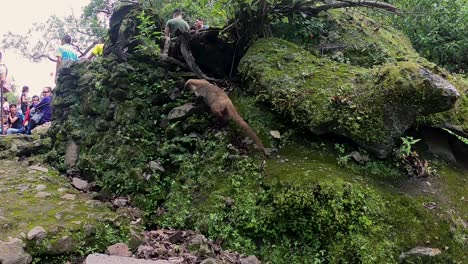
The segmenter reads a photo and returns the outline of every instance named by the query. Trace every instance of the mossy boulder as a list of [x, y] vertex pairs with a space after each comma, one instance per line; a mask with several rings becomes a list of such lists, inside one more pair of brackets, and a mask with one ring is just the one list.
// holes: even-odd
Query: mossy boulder
[[405, 131], [416, 123], [416, 119], [431, 114], [449, 110], [454, 106], [460, 94], [452, 84], [426, 67], [414, 61], [404, 61], [391, 63], [370, 69], [332, 61], [327, 58], [321, 58], [311, 54], [295, 44], [280, 39], [269, 38], [260, 40], [251, 46], [239, 65], [239, 69], [247, 89], [257, 95], [259, 99], [271, 105], [273, 109], [290, 117], [295, 123], [304, 127], [317, 134], [329, 133], [348, 137], [380, 157], [385, 157], [390, 153], [396, 141]]

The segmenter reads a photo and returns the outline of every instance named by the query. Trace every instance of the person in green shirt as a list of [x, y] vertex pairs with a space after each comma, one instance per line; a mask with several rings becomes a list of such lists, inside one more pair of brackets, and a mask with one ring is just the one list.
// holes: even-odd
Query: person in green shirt
[[189, 32], [190, 27], [188, 23], [182, 18], [182, 11], [179, 9], [175, 9], [173, 13], [173, 18], [167, 21], [164, 32], [165, 36], [164, 50], [162, 56], [164, 58], [166, 58], [168, 53], [170, 42], [170, 38], [175, 36], [181, 33]]
[[188, 23], [182, 18], [182, 11], [179, 9], [175, 9], [173, 13], [173, 18], [167, 21], [164, 33], [166, 38], [169, 37], [174, 37], [176, 34], [179, 29], [180, 33], [189, 32], [190, 27]]

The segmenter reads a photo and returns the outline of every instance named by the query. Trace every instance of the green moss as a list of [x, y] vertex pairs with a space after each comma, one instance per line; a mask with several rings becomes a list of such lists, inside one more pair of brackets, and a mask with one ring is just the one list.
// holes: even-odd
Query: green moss
[[318, 58], [292, 43], [278, 39], [261, 39], [252, 46], [241, 61], [239, 69], [250, 92], [252, 92], [261, 100], [283, 115], [288, 116], [296, 123], [318, 134], [327, 133], [343, 135], [352, 139], [362, 146], [381, 156], [387, 155], [399, 137], [414, 124], [416, 119], [437, 111], [443, 111], [447, 109], [436, 104], [442, 95], [428, 83], [422, 73], [423, 65], [412, 60], [385, 64], [379, 68], [369, 69], [333, 62], [326, 58]]
[[[369, 175], [369, 168], [356, 166], [351, 170], [338, 166], [333, 155], [324, 150], [318, 151], [313, 147], [304, 147], [292, 145], [282, 149], [278, 154], [279, 157], [268, 160], [266, 167], [267, 182], [278, 182], [299, 187], [315, 183], [326, 186], [333, 182], [339, 190], [339, 185], [345, 182], [357, 189], [364, 188], [375, 195], [374, 201], [367, 201], [376, 206], [381, 219], [376, 223], [376, 227], [384, 229], [386, 238], [390, 240], [393, 248], [399, 248], [393, 253], [395, 258], [399, 253], [417, 246], [428, 246], [443, 249], [443, 255], [431, 261], [463, 261], [464, 249], [467, 245], [466, 232], [461, 221], [467, 216], [467, 211], [466, 201], [462, 199], [467, 190], [466, 171], [454, 169], [441, 164], [435, 166], [438, 172], [436, 178], [417, 181], [404, 177], [398, 177], [381, 175], [392, 171], [382, 166]], [[437, 208], [433, 210], [428, 209], [423, 206], [431, 202], [437, 203]], [[270, 249], [276, 251], [282, 249]]]

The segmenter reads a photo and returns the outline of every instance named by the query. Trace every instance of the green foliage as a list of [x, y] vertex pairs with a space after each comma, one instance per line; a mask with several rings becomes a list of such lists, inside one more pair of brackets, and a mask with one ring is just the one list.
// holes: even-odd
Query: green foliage
[[394, 23], [408, 35], [417, 51], [423, 56], [436, 63], [443, 66], [452, 71], [459, 72], [468, 72], [468, 55], [466, 51], [468, 48], [468, 37], [466, 33], [468, 30], [468, 0], [456, 0], [452, 1], [444, 0], [420, 0], [416, 1], [410, 0], [390, 1], [406, 13], [402, 16], [398, 16], [394, 18]]
[[137, 27], [139, 34], [134, 37], [141, 43], [137, 47], [137, 52], [139, 52], [142, 56], [155, 58], [159, 56], [160, 52], [160, 46], [159, 44], [162, 40], [162, 31], [158, 30], [156, 25], [154, 21], [152, 20], [152, 16], [145, 14], [145, 10], [142, 10], [140, 14], [137, 17], [139, 20]]
[[408, 156], [411, 154], [413, 145], [420, 141], [420, 139], [413, 139], [413, 137], [406, 136], [408, 137], [401, 137], [400, 139], [402, 140], [402, 144], [399, 149], [399, 151], [400, 155], [404, 156]]
[[184, 13], [183, 18], [192, 26], [197, 18], [202, 18], [205, 20], [205, 24], [211, 27], [223, 27], [227, 21], [228, 16], [228, 12], [226, 11], [229, 7], [227, 0], [215, 1], [217, 0], [198, 0], [194, 1], [190, 0], [177, 1], [177, 2], [166, 0], [161, 1], [157, 0], [142, 0], [143, 7], [150, 10], [154, 13], [157, 14], [166, 21], [172, 18], [172, 13], [176, 8], [181, 9]]

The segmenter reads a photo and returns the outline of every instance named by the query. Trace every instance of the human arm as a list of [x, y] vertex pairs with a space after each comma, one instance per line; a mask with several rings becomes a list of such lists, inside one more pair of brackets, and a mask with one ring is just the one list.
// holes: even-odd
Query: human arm
[[58, 77], [58, 73], [61, 66], [62, 60], [61, 56], [57, 56], [56, 69], [56, 78]]
[[18, 120], [18, 116], [12, 117], [9, 115], [8, 116], [8, 127], [11, 128], [14, 123]]
[[167, 24], [164, 31], [164, 34], [166, 39], [169, 38], [170, 34], [170, 30]]
[[51, 97], [49, 96], [44, 97], [34, 108], [37, 110], [37, 109], [40, 110], [45, 106], [50, 104], [51, 102]]
[[55, 77], [57, 80], [58, 76], [59, 70], [62, 64], [62, 51], [61, 47], [59, 47], [56, 52], [57, 61], [56, 62], [56, 73]]

